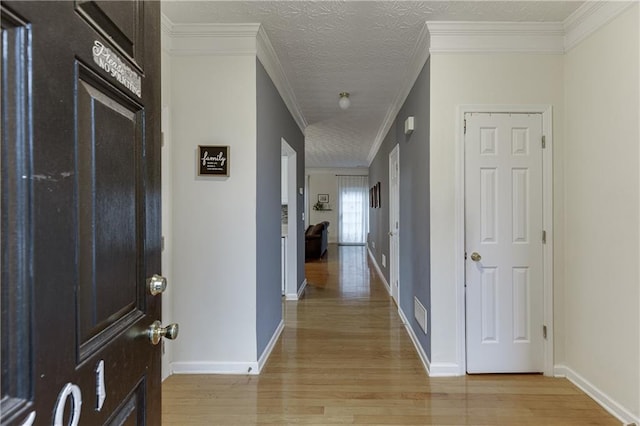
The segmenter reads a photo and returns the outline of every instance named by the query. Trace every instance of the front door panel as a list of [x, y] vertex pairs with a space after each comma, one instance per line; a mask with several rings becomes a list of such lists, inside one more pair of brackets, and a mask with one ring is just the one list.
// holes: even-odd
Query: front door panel
[[120, 1], [98, 1], [76, 0], [76, 10], [88, 24], [92, 26], [100, 33], [110, 39], [111, 45], [125, 55], [135, 65], [138, 70], [142, 70], [142, 66], [144, 58], [144, 10], [145, 4], [142, 0]]
[[[2, 129], [23, 125], [21, 132], [3, 133], [2, 180], [3, 313], [2, 332], [16, 334], [12, 339], [3, 339], [3, 386], [6, 377], [28, 386], [3, 389], [2, 424], [16, 425], [34, 415], [33, 424], [51, 425], [60, 420], [64, 424], [160, 424], [160, 345], [150, 345], [146, 330], [160, 316], [161, 296], [153, 296], [146, 290], [146, 279], [160, 272], [160, 75], [159, 2], [3, 2], [3, 40], [15, 38], [15, 23], [24, 23], [25, 72], [13, 76], [24, 83], [2, 86], [3, 104], [23, 109], [2, 116]], [[5, 257], [17, 236], [6, 232], [12, 219], [4, 214], [14, 210], [10, 202], [21, 190], [26, 196], [23, 243], [29, 249], [13, 250], [14, 257]], [[4, 352], [12, 353], [22, 338], [29, 343], [20, 350], [30, 356], [28, 366], [14, 364], [22, 370], [5, 369]], [[25, 285], [16, 280], [5, 280], [5, 272], [25, 262], [30, 272]], [[16, 55], [4, 55], [17, 49], [16, 44], [3, 43], [3, 70], [15, 69]], [[22, 171], [3, 152], [24, 152]], [[21, 298], [6, 302], [3, 295], [22, 291], [31, 300], [26, 305]], [[27, 310], [26, 325], [14, 331], [11, 324], [25, 316], [20, 310]], [[5, 180], [5, 172], [23, 176], [21, 181]], [[21, 309], [5, 314], [9, 302]], [[4, 16], [16, 16], [13, 24]]]
[[143, 108], [118, 93], [117, 89], [88, 70], [85, 66], [78, 64], [78, 79], [76, 92], [78, 109], [76, 124], [77, 142], [77, 155], [78, 233], [79, 237], [78, 264], [79, 274], [78, 303], [80, 354], [81, 360], [90, 354], [92, 348], [99, 347], [124, 328], [129, 326], [143, 315], [143, 300], [137, 290], [137, 283], [144, 280], [140, 263], [143, 259], [144, 206], [136, 200], [136, 193], [143, 188], [141, 169], [142, 164]]

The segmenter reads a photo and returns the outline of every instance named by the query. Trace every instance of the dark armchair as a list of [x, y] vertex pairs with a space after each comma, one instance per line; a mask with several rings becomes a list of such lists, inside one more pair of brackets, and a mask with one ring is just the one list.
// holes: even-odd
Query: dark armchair
[[326, 252], [328, 244], [328, 230], [329, 222], [325, 221], [314, 225], [310, 225], [305, 232], [305, 259], [321, 258]]

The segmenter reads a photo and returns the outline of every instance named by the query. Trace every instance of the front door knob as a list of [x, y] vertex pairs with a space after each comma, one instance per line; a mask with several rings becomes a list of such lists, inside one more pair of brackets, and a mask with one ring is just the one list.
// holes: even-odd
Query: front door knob
[[481, 259], [481, 255], [479, 253], [475, 252], [474, 251], [471, 255], [471, 260], [475, 262], [479, 262]]
[[167, 286], [167, 281], [165, 277], [155, 274], [147, 280], [148, 285], [148, 289], [151, 295], [154, 296], [162, 293], [166, 290]]
[[162, 327], [161, 321], [155, 321], [149, 328], [147, 331], [148, 336], [150, 341], [153, 345], [157, 345], [164, 336], [168, 339], [173, 340], [178, 337], [179, 331], [179, 325], [174, 323], [167, 326], [168, 327]]

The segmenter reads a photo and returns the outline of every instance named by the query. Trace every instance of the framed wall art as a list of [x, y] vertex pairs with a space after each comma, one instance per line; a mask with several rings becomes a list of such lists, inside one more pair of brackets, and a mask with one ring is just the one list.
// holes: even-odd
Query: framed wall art
[[201, 176], [229, 176], [230, 165], [229, 160], [230, 150], [230, 146], [208, 146], [198, 145], [199, 158], [198, 175]]
[[376, 208], [379, 206], [378, 201], [377, 185], [376, 187], [374, 184], [373, 191], [373, 196], [374, 204], [374, 208]]

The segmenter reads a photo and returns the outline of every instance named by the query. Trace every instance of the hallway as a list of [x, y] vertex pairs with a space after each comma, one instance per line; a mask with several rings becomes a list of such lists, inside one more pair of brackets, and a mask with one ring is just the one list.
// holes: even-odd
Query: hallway
[[306, 276], [309, 282], [304, 297], [298, 302], [284, 302], [285, 328], [260, 376], [173, 375], [163, 383], [163, 425], [170, 425], [337, 424], [436, 425], [512, 425], [516, 424], [575, 425], [618, 425], [617, 421], [587, 396], [566, 380], [533, 375], [484, 375], [448, 378], [428, 378], [398, 315], [395, 306], [374, 269], [370, 269], [365, 247], [339, 246], [331, 244], [326, 259], [306, 263]]

